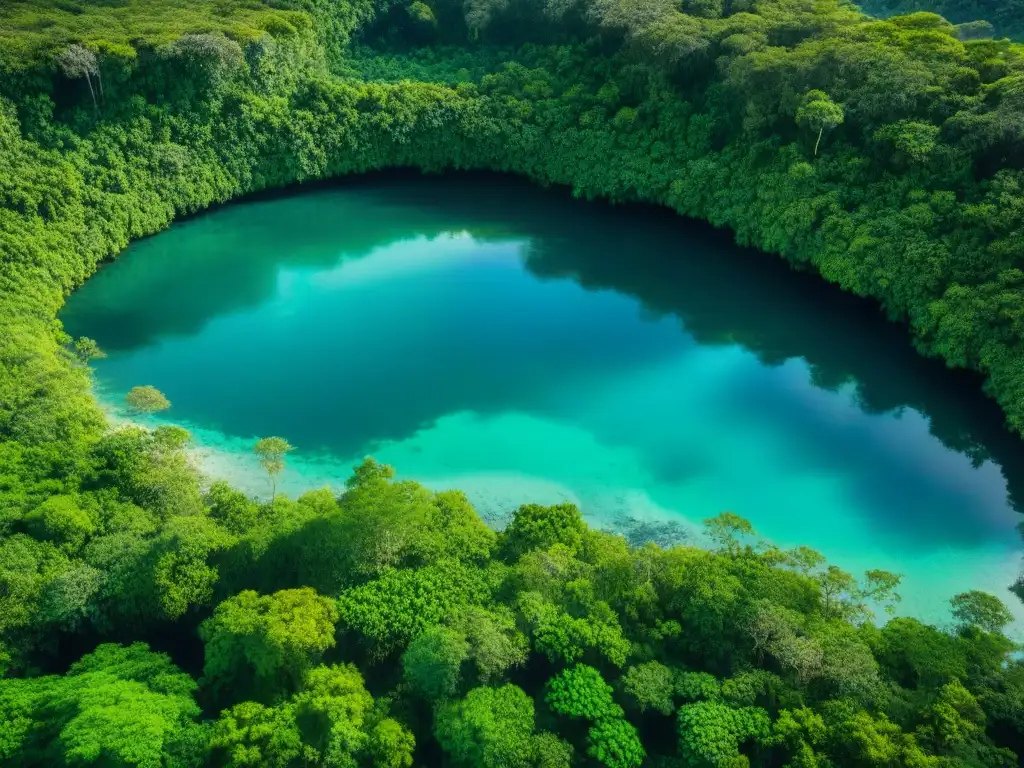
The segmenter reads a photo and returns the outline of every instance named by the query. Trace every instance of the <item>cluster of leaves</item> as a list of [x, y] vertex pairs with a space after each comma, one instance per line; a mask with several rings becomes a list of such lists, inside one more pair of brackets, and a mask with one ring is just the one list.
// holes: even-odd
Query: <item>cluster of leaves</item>
[[975, 0], [865, 0], [858, 4], [871, 14], [884, 17], [923, 11], [939, 14], [957, 25], [957, 36], [964, 40], [989, 38], [1005, 36], [1018, 40], [1024, 39], [1024, 4], [1017, 0], [1007, 0], [996, 4]]
[[[950, 23], [928, 13], [874, 22], [843, 3], [587, 0], [196, 2], [22, 0], [0, 8], [0, 669], [0, 760], [23, 765], [408, 765], [443, 761], [465, 766], [673, 765], [1012, 765], [1024, 747], [1024, 669], [1001, 631], [1009, 617], [999, 599], [973, 592], [954, 598], [955, 624], [940, 630], [903, 617], [876, 626], [871, 610], [894, 599], [898, 578], [880, 571], [855, 579], [808, 551], [756, 546], [748, 522], [727, 514], [708, 524], [717, 551], [634, 542], [586, 528], [574, 507], [524, 506], [501, 535], [487, 529], [460, 492], [433, 493], [370, 461], [360, 466], [340, 497], [323, 490], [261, 504], [218, 482], [204, 493], [178, 428], [108, 430], [87, 389], [95, 344], [67, 339], [53, 319], [64, 298], [126, 244], [200, 208], [255, 190], [386, 167], [485, 168], [573, 186], [579, 196], [653, 202], [733, 228], [738, 237], [880, 302], [892, 318], [909, 322], [921, 351], [984, 373], [1015, 429], [1024, 428], [1024, 362], [1021, 252], [1024, 242], [1024, 55], [1010, 42], [963, 41]], [[258, 452], [273, 479], [290, 446], [277, 438]], [[464, 47], [458, 54], [404, 51], [427, 40]], [[349, 58], [348, 38], [395, 49]], [[140, 411], [168, 406], [143, 386], [132, 397]]]

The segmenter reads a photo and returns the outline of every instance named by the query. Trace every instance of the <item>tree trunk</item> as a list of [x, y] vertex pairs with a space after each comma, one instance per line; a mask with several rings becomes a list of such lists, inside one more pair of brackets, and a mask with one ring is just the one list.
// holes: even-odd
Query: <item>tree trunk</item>
[[818, 149], [823, 132], [823, 125], [819, 130], [818, 138], [817, 139], [814, 150], [814, 156], [816, 157]]
[[87, 71], [85, 75], [90, 92], [94, 104], [94, 108], [98, 113], [98, 104], [96, 98], [95, 92], [91, 83], [91, 77]]

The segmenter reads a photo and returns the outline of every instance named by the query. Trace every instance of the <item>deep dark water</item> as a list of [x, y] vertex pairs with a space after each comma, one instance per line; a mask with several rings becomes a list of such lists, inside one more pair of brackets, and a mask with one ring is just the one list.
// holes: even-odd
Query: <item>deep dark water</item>
[[845, 567], [889, 567], [906, 573], [906, 609], [941, 621], [947, 597], [967, 587], [988, 588], [1005, 598], [1022, 548], [1015, 532], [1024, 473], [1020, 439], [1006, 432], [998, 406], [981, 395], [979, 380], [917, 356], [902, 328], [884, 321], [875, 307], [792, 270], [775, 257], [732, 246], [728, 235], [657, 210], [583, 203], [503, 177], [387, 175], [230, 205], [137, 244], [72, 297], [62, 316], [69, 333], [94, 337], [111, 356], [96, 367], [101, 397], [115, 403], [131, 386], [148, 382], [165, 391], [175, 405], [166, 417], [191, 426], [208, 449], [208, 467], [263, 492], [249, 451], [253, 435], [281, 434], [298, 446], [287, 483], [292, 490], [342, 479], [356, 459], [369, 452], [433, 486], [463, 486], [485, 513], [501, 515], [523, 500], [574, 499], [594, 521], [697, 521], [728, 508], [743, 515], [777, 543], [813, 545]]

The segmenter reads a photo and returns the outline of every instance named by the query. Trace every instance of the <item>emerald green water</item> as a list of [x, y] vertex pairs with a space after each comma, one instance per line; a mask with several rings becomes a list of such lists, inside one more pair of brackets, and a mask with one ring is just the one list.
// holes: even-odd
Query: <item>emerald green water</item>
[[163, 418], [193, 429], [203, 468], [259, 495], [270, 490], [250, 451], [256, 436], [281, 435], [297, 446], [281, 485], [288, 492], [342, 483], [353, 465], [368, 453], [432, 487], [461, 487], [495, 524], [523, 501], [575, 501], [593, 523], [642, 537], [698, 536], [699, 521], [728, 509], [749, 518], [761, 535], [782, 546], [810, 544], [847, 569], [886, 568], [905, 574], [901, 612], [944, 623], [948, 597], [969, 588], [988, 589], [1024, 613], [1006, 588], [1018, 572], [1023, 545], [1015, 527], [1024, 474], [1019, 440], [1004, 432], [998, 409], [979, 394], [979, 384], [916, 356], [902, 331], [879, 318], [877, 311], [768, 256], [734, 247], [725, 236], [667, 214], [581, 203], [505, 179], [473, 176], [437, 179], [384, 177], [226, 207], [136, 244], [71, 297], [61, 317], [69, 333], [95, 338], [110, 357], [95, 364], [98, 397], [114, 408], [133, 385], [153, 384], [174, 403]]

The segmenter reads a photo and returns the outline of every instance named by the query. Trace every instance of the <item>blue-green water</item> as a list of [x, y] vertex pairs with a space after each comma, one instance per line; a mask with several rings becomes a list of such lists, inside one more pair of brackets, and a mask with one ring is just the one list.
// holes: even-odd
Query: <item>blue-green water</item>
[[667, 214], [579, 203], [500, 178], [434, 179], [387, 177], [225, 207], [134, 245], [71, 298], [61, 316], [69, 333], [95, 338], [110, 356], [96, 364], [97, 394], [112, 407], [135, 385], [152, 384], [167, 394], [174, 407], [163, 417], [193, 429], [204, 468], [258, 494], [269, 490], [250, 450], [256, 436], [281, 435], [297, 446], [281, 486], [290, 492], [341, 482], [368, 453], [432, 487], [460, 487], [496, 522], [523, 501], [575, 500], [593, 523], [643, 536], [643, 522], [672, 523], [692, 533], [703, 519], [728, 509], [749, 518], [761, 535], [782, 546], [808, 544], [848, 569], [888, 568], [905, 574], [901, 611], [942, 623], [949, 596], [972, 587], [990, 590], [1021, 610], [1006, 588], [1018, 572], [1022, 551], [1016, 503], [1024, 476], [1019, 439], [1004, 432], [998, 408], [980, 396], [978, 384], [915, 355], [902, 331], [878, 318], [877, 311], [765, 255], [738, 249], [724, 236]]

